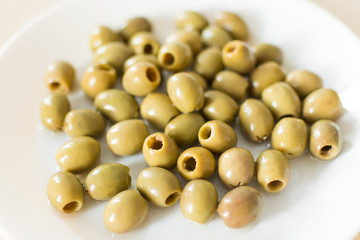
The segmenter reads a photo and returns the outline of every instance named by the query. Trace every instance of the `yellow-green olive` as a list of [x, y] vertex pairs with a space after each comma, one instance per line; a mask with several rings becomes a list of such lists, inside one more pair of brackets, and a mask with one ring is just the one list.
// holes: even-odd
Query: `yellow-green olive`
[[152, 31], [152, 27], [150, 21], [144, 17], [134, 17], [129, 19], [121, 26], [119, 31], [121, 35], [126, 39], [124, 40], [128, 40], [136, 33], [142, 31], [150, 32]]
[[244, 77], [237, 73], [233, 71], [229, 70], [223, 70], [225, 71], [221, 71], [216, 74], [212, 83], [212, 89], [221, 91], [227, 94], [239, 102], [243, 101], [248, 95], [249, 84], [248, 82]]
[[280, 191], [286, 187], [290, 179], [290, 168], [288, 160], [285, 155], [281, 152], [277, 150], [266, 150], [260, 154], [257, 159], [256, 164], [256, 173], [257, 179], [260, 185], [268, 192], [276, 192]]
[[155, 55], [149, 54], [137, 54], [128, 58], [125, 62], [123, 68], [123, 72], [126, 72], [128, 68], [135, 64], [139, 62], [146, 62], [154, 64], [159, 70], [161, 67], [157, 60], [157, 58]]
[[222, 59], [225, 66], [225, 67], [229, 69], [237, 72], [241, 74], [246, 74], [251, 72], [254, 68], [256, 63], [256, 59], [255, 56], [250, 48], [247, 43], [239, 40], [232, 40], [225, 45], [222, 50]]
[[167, 135], [173, 138], [177, 144], [182, 146], [187, 145], [189, 145], [193, 143], [197, 140], [198, 136], [198, 132], [200, 128], [205, 122], [204, 118], [198, 113], [188, 113], [184, 114], [181, 114], [172, 119], [166, 126], [164, 131], [166, 135]]
[[114, 196], [107, 204], [104, 211], [103, 218], [104, 223], [108, 230], [114, 233], [123, 233], [128, 232], [138, 227], [145, 219], [147, 215], [148, 211], [148, 205], [146, 200], [141, 196], [139, 192], [133, 189], [129, 189], [121, 192]]
[[65, 61], [56, 61], [48, 66], [45, 75], [45, 82], [47, 86], [51, 92], [66, 94], [69, 93], [75, 79], [75, 71], [73, 66], [69, 63]]
[[252, 154], [247, 150], [243, 148], [238, 147], [234, 147], [229, 149], [221, 154], [218, 161], [218, 168], [219, 176], [223, 183], [227, 186], [233, 188], [249, 184], [254, 176], [255, 168], [255, 163]]
[[135, 96], [144, 96], [153, 91], [158, 87], [161, 81], [161, 75], [158, 69], [154, 64], [146, 62], [140, 62], [130, 66], [124, 74], [122, 79], [122, 83], [124, 90], [131, 94]]
[[132, 36], [129, 40], [128, 44], [136, 54], [149, 54], [156, 55], [158, 51], [160, 46], [154, 35], [150, 32], [149, 32], [141, 31], [143, 32], [138, 32], [133, 35]]
[[106, 125], [106, 121], [104, 117], [99, 113], [93, 110], [87, 109], [76, 109], [78, 110], [73, 110], [67, 113], [64, 120], [64, 125], [63, 130], [71, 137], [85, 136], [96, 137], [100, 135], [105, 129]]
[[149, 134], [148, 130], [145, 124], [142, 120], [136, 119], [127, 119], [129, 120], [124, 120], [117, 123], [110, 127], [106, 135], [107, 144], [109, 148], [114, 154], [122, 156], [131, 155], [141, 150], [143, 145], [144, 141]]
[[200, 85], [203, 89], [205, 91], [207, 89], [208, 85], [207, 81], [199, 74], [195, 72], [191, 71], [188, 71], [184, 72], [192, 76]]
[[278, 63], [273, 61], [268, 61], [264, 63], [263, 63], [256, 67], [252, 73], [251, 72], [250, 79], [252, 96], [258, 98], [261, 96], [261, 92], [267, 87], [271, 85], [276, 82], [283, 81], [286, 77], [284, 72]]
[[203, 147], [191, 147], [182, 152], [179, 157], [177, 161], [177, 169], [182, 178], [189, 181], [190, 180], [202, 178], [203, 179], [209, 178], [215, 171], [216, 166], [214, 157], [212, 153], [207, 149]]
[[261, 94], [261, 98], [264, 103], [270, 110], [273, 114], [277, 121], [278, 120], [284, 117], [299, 117], [301, 109], [301, 103], [300, 99], [298, 95], [292, 87], [288, 84], [284, 82], [277, 82], [269, 86], [264, 89]]
[[60, 171], [51, 176], [47, 184], [47, 196], [50, 202], [54, 208], [60, 212], [69, 213], [75, 212], [79, 210], [83, 206], [84, 191], [83, 186], [78, 178], [73, 174], [69, 172], [64, 171]]
[[273, 129], [274, 124], [274, 120], [273, 116], [270, 111], [265, 104], [260, 101], [256, 99], [246, 99], [240, 106], [239, 116], [239, 120], [240, 126], [244, 133], [246, 137], [253, 141], [258, 142], [263, 142], [269, 138]]
[[191, 30], [201, 31], [208, 25], [208, 21], [205, 18], [205, 17], [198, 13], [193, 11], [182, 11], [177, 14], [175, 18], [175, 24], [176, 28], [180, 29]]
[[243, 40], [247, 40], [249, 33], [246, 23], [243, 21], [244, 20], [234, 13], [225, 11], [221, 11], [216, 13], [215, 14], [215, 23], [230, 33], [236, 39]]
[[322, 79], [316, 74], [312, 72], [305, 70], [294, 70], [288, 74], [285, 80], [288, 84], [292, 86], [302, 99], [304, 98], [312, 92], [322, 87]]
[[43, 99], [41, 103], [40, 110], [40, 112], [41, 120], [45, 127], [51, 130], [56, 131], [61, 131], [63, 128], [64, 120], [66, 115], [70, 110], [70, 104], [68, 99], [66, 95], [57, 93], [53, 93], [43, 98]]
[[89, 67], [88, 67], [84, 74], [82, 79], [81, 82], [81, 86], [84, 92], [91, 98], [95, 98], [97, 94], [107, 89], [112, 88], [115, 84], [117, 75], [115, 69], [111, 66], [107, 64], [95, 64]]
[[316, 90], [311, 93], [304, 99], [303, 104], [302, 114], [304, 119], [308, 122], [313, 122], [322, 119], [334, 120], [338, 118], [341, 114], [343, 109], [341, 101], [337, 92], [331, 89], [325, 88], [321, 88]]
[[115, 41], [121, 41], [122, 39], [110, 28], [106, 26], [96, 26], [91, 29], [90, 38], [90, 46], [92, 50], [93, 51], [94, 51], [99, 47], [105, 43]]
[[117, 122], [128, 119], [137, 118], [139, 115], [139, 106], [133, 96], [122, 90], [118, 89], [110, 89], [102, 92], [97, 95], [94, 102], [96, 109], [100, 111], [103, 115], [112, 121]]
[[119, 163], [107, 163], [98, 166], [91, 171], [87, 176], [84, 183], [86, 192], [89, 196], [96, 200], [104, 201], [110, 199], [118, 193], [129, 188], [131, 184], [131, 177], [129, 174], [129, 168], [126, 166]]
[[90, 137], [86, 136], [79, 136], [81, 137], [76, 137], [65, 143], [60, 148], [56, 153], [55, 158], [57, 162], [61, 169], [73, 173], [79, 173], [84, 171], [90, 168], [95, 162], [98, 158], [100, 154], [100, 144], [94, 139]]
[[142, 118], [146, 120], [157, 128], [162, 130], [171, 119], [179, 114], [178, 110], [173, 104], [170, 99], [166, 94], [160, 93], [149, 93], [143, 100], [140, 107], [140, 111]]
[[204, 49], [196, 56], [196, 57], [194, 65], [194, 69], [196, 73], [197, 73], [203, 77], [209, 82], [210, 82], [219, 71], [223, 70], [224, 67], [221, 55], [221, 51], [219, 48], [215, 47], [209, 47]]
[[258, 43], [253, 46], [254, 55], [255, 55], [257, 63], [259, 64], [263, 63], [267, 61], [274, 61], [278, 63], [279, 64], [281, 64], [283, 60], [283, 54], [282, 50], [278, 47], [272, 44], [266, 43]]
[[271, 144], [273, 149], [283, 152], [288, 159], [292, 159], [297, 157], [301, 155], [305, 149], [307, 145], [307, 137], [308, 131], [306, 123], [302, 119], [296, 118], [290, 118], [282, 118], [275, 126], [272, 133], [271, 140]]
[[192, 60], [193, 56], [193, 54], [191, 48], [187, 43], [181, 42], [172, 42], [170, 43], [164, 43], [160, 48], [158, 52], [157, 58], [160, 65], [164, 68], [168, 70], [175, 71], [181, 71], [188, 67]]
[[226, 194], [224, 196], [221, 200], [217, 209], [217, 211], [227, 227], [232, 228], [240, 228], [245, 226], [253, 222], [259, 218], [262, 211], [263, 205], [263, 200], [259, 192], [255, 188], [248, 186], [241, 186], [232, 190]]
[[201, 37], [199, 33], [200, 32], [198, 32], [194, 30], [178, 30], [178, 31], [174, 33], [167, 36], [165, 40], [166, 43], [176, 42], [178, 41], [186, 43], [190, 46], [192, 51], [194, 55], [201, 51], [203, 46], [202, 45]]
[[236, 115], [238, 110], [238, 105], [236, 101], [231, 97], [225, 93], [217, 90], [209, 90], [204, 93], [205, 98], [205, 102], [203, 108], [202, 107], [202, 112], [205, 117], [210, 120], [218, 120], [229, 123], [233, 121], [234, 121]]
[[202, 42], [208, 47], [217, 47], [221, 49], [227, 43], [232, 40], [232, 36], [224, 29], [221, 27], [214, 25], [209, 25], [202, 30], [201, 35]]
[[157, 132], [152, 134], [145, 139], [142, 150], [143, 155], [145, 160], [150, 167], [161, 167], [169, 169], [173, 168], [176, 164], [179, 154], [179, 150], [177, 146], [175, 141], [169, 136], [161, 132]]
[[328, 120], [319, 120], [313, 123], [310, 129], [310, 133], [309, 148], [312, 155], [318, 159], [327, 160], [335, 158], [342, 150], [342, 136], [340, 128], [335, 122]]
[[181, 186], [179, 181], [173, 173], [163, 168], [155, 167], [150, 167], [142, 170], [139, 174], [137, 180], [137, 189], [145, 199], [149, 201], [155, 205], [162, 207], [166, 207], [170, 206], [174, 204], [179, 200], [181, 193]]
[[184, 188], [181, 194], [180, 201], [180, 208], [182, 213], [184, 217], [192, 221], [202, 224], [208, 221], [214, 214], [216, 210], [218, 199], [218, 195], [216, 189], [212, 183], [206, 180], [200, 179], [196, 179], [187, 183]]
[[233, 128], [225, 122], [217, 120], [211, 120], [202, 125], [199, 131], [198, 135], [198, 139], [201, 145], [206, 148], [216, 153], [221, 153], [231, 148], [236, 146], [237, 142], [237, 136]]

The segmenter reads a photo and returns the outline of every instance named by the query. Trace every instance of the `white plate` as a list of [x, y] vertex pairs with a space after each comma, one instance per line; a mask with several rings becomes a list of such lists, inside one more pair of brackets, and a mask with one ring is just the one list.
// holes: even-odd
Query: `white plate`
[[[167, 1], [156, 0], [148, 1], [101, 1], [69, 1], [56, 6], [35, 19], [20, 30], [0, 51], [1, 110], [0, 205], [0, 235], [10, 239], [124, 239], [141, 239], [146, 238], [173, 239], [351, 239], [360, 229], [360, 162], [358, 156], [360, 137], [359, 125], [360, 111], [359, 83], [360, 77], [359, 65], [360, 47], [359, 39], [332, 16], [307, 1], [268, 0], [216, 1], [197, 0]], [[280, 193], [270, 194], [261, 190], [255, 181], [251, 184], [259, 189], [264, 198], [264, 207], [259, 221], [242, 229], [228, 229], [217, 215], [205, 225], [191, 223], [182, 217], [178, 204], [166, 209], [151, 207], [147, 218], [138, 230], [122, 235], [114, 235], [107, 231], [102, 221], [102, 214], [105, 204], [86, 199], [83, 209], [78, 213], [67, 215], [57, 213], [48, 203], [45, 189], [48, 178], [58, 169], [54, 156], [59, 146], [69, 139], [64, 133], [53, 133], [43, 128], [39, 118], [39, 107], [41, 99], [48, 93], [43, 81], [44, 70], [48, 64], [59, 59], [68, 60], [76, 67], [78, 80], [91, 61], [91, 54], [88, 43], [89, 31], [94, 25], [103, 24], [116, 28], [126, 19], [132, 16], [144, 15], [151, 19], [156, 33], [160, 40], [173, 30], [174, 13], [187, 9], [203, 12], [211, 21], [214, 12], [221, 9], [233, 11], [241, 15], [247, 22], [252, 34], [250, 42], [271, 42], [281, 47], [285, 55], [285, 71], [302, 68], [316, 72], [323, 78], [325, 87], [336, 89], [340, 95], [346, 110], [338, 122], [344, 134], [344, 149], [338, 158], [325, 162], [312, 159], [306, 151], [300, 158], [291, 162], [292, 176], [288, 187]], [[117, 157], [110, 153], [101, 138], [103, 150], [99, 163], [116, 161], [130, 165], [134, 187], [137, 174], [146, 165], [140, 154], [126, 158]], [[85, 100], [77, 84], [70, 97], [73, 108], [91, 107], [90, 100]], [[255, 158], [267, 145], [254, 146], [241, 137], [238, 145], [251, 148]], [[226, 191], [217, 178], [212, 177], [222, 197]]]

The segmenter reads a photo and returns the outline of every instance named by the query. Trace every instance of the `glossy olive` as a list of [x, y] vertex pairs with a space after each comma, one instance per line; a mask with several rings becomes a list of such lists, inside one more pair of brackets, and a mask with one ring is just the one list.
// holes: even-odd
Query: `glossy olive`
[[146, 62], [154, 64], [159, 70], [161, 67], [157, 60], [157, 58], [155, 55], [149, 54], [137, 54], [127, 58], [123, 66], [123, 72], [126, 72], [128, 68], [139, 62]]
[[252, 46], [253, 48], [254, 54], [256, 58], [257, 63], [260, 64], [269, 61], [274, 61], [280, 64], [283, 62], [283, 53], [281, 49], [279, 47], [272, 44], [266, 43], [259, 43]]
[[139, 106], [133, 96], [122, 90], [118, 89], [110, 89], [104, 91], [97, 95], [94, 102], [96, 109], [100, 111], [104, 116], [114, 122], [117, 122], [128, 119], [137, 118], [139, 115]]
[[285, 80], [290, 86], [292, 86], [302, 99], [312, 92], [322, 87], [323, 83], [322, 84], [322, 79], [316, 74], [312, 72], [305, 70], [294, 70], [288, 74]]
[[216, 74], [212, 83], [212, 89], [221, 91], [227, 94], [237, 101], [240, 102], [247, 98], [248, 94], [249, 84], [246, 78], [235, 72], [230, 70], [223, 70], [225, 71], [221, 71]]
[[63, 128], [64, 120], [66, 115], [70, 110], [70, 104], [68, 99], [66, 95], [57, 93], [53, 93], [43, 98], [43, 99], [41, 103], [40, 110], [40, 114], [41, 120], [45, 127], [51, 130], [56, 131], [61, 131]]
[[254, 68], [256, 63], [256, 59], [255, 56], [250, 48], [247, 43], [239, 40], [232, 40], [225, 45], [222, 50], [222, 59], [225, 66], [227, 68], [242, 74], [246, 74], [251, 72]]
[[100, 154], [100, 144], [94, 139], [90, 137], [86, 136], [79, 136], [81, 137], [76, 137], [63, 144], [60, 148], [56, 153], [55, 158], [57, 162], [61, 169], [70, 172], [75, 173], [79, 173], [84, 171], [90, 168], [95, 162], [98, 158]]
[[142, 170], [139, 174], [137, 180], [137, 189], [145, 199], [149, 201], [155, 205], [162, 207], [166, 207], [170, 206], [174, 204], [179, 200], [181, 193], [181, 186], [179, 181], [173, 173], [163, 168], [155, 167], [150, 167]]
[[64, 171], [60, 171], [51, 176], [47, 184], [47, 196], [49, 201], [56, 210], [60, 212], [69, 213], [75, 212], [79, 210], [83, 206], [84, 191], [83, 187], [79, 179], [73, 174], [69, 172]]
[[109, 148], [114, 154], [122, 156], [131, 155], [141, 150], [144, 141], [149, 134], [147, 127], [143, 121], [138, 119], [131, 119], [127, 120], [124, 120], [117, 123], [110, 127], [106, 135], [107, 144]]
[[181, 42], [172, 42], [170, 43], [164, 43], [160, 48], [158, 52], [157, 58], [160, 65], [164, 68], [168, 70], [175, 71], [181, 71], [188, 67], [192, 60], [193, 56], [193, 54], [191, 48], [187, 43]]
[[255, 221], [259, 218], [262, 211], [263, 205], [263, 200], [259, 192], [255, 188], [248, 186], [241, 186], [232, 190], [226, 194], [224, 196], [221, 200], [217, 209], [217, 211], [227, 227], [234, 228], [240, 228], [245, 226]]
[[218, 195], [216, 189], [212, 183], [208, 181], [201, 179], [196, 179], [187, 183], [184, 188], [181, 194], [180, 201], [180, 208], [182, 213], [184, 217], [192, 221], [202, 224], [208, 221], [214, 214], [216, 210], [218, 199]]
[[110, 42], [117, 41], [121, 41], [122, 39], [110, 28], [106, 26], [96, 26], [92, 28], [90, 34], [90, 46], [92, 50], [93, 51], [94, 51], [99, 47], [105, 43]]
[[208, 85], [207, 81], [199, 74], [195, 72], [191, 71], [188, 71], [184, 72], [192, 76], [200, 85], [203, 89], [205, 91], [207, 89]]
[[247, 26], [243, 19], [239, 16], [234, 13], [225, 11], [222, 11], [215, 13], [215, 23], [230, 33], [236, 39], [242, 40], [246, 40], [248, 39], [249, 31]]
[[45, 82], [47, 86], [51, 92], [66, 94], [69, 93], [75, 79], [75, 71], [73, 66], [69, 63], [65, 61], [56, 61], [48, 66], [45, 75]]
[[157, 40], [154, 35], [150, 32], [141, 31], [143, 32], [138, 32], [132, 35], [132, 36], [129, 40], [128, 44], [136, 54], [149, 54], [156, 55], [160, 47], [160, 46]]
[[194, 55], [201, 51], [203, 47], [202, 44], [201, 36], [198, 31], [192, 30], [178, 30], [178, 31], [174, 33], [167, 36], [165, 40], [166, 43], [176, 42], [178, 41], [183, 42], [189, 45]]
[[129, 40], [135, 33], [143, 31], [150, 32], [152, 31], [152, 26], [150, 22], [147, 18], [143, 17], [135, 17], [128, 19], [120, 28], [120, 34], [126, 39], [124, 40]]
[[175, 24], [176, 28], [180, 29], [201, 31], [208, 25], [208, 21], [200, 13], [192, 11], [183, 11], [176, 14], [175, 19]]
[[208, 47], [217, 47], [221, 49], [227, 43], [232, 40], [232, 36], [224, 29], [218, 26], [214, 25], [210, 25], [206, 27], [205, 27], [201, 33], [201, 38], [203, 43]]
[[310, 129], [310, 133], [309, 148], [310, 151], [313, 156], [319, 159], [326, 160], [333, 159], [341, 152], [343, 143], [342, 134], [339, 126], [335, 122], [328, 120], [319, 120], [312, 124]]
[[224, 66], [222, 60], [221, 54], [221, 50], [219, 48], [215, 47], [209, 47], [204, 49], [196, 56], [196, 58], [194, 64], [194, 71], [204, 77], [209, 83], [219, 71], [223, 70]]
[[269, 138], [273, 129], [274, 124], [274, 120], [273, 116], [270, 111], [265, 104], [260, 101], [256, 99], [251, 99], [249, 98], [243, 102], [240, 106], [239, 115], [239, 120], [240, 126], [243, 132], [247, 138], [253, 141], [258, 142], [263, 142]]
[[216, 90], [209, 90], [204, 93], [205, 98], [205, 102], [203, 108], [202, 107], [202, 112], [205, 117], [210, 120], [218, 120], [229, 123], [234, 121], [236, 115], [239, 107], [236, 101], [226, 93]]
[[148, 211], [148, 205], [146, 200], [141, 196], [139, 192], [133, 189], [125, 190], [119, 193], [112, 198], [107, 204], [104, 211], [103, 215], [103, 219], [104, 223], [108, 230], [114, 233], [121, 233], [128, 232], [138, 227], [145, 219], [147, 215]]

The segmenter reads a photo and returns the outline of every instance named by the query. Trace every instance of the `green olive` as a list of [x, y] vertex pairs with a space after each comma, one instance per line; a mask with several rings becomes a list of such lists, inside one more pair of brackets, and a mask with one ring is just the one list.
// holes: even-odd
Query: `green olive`
[[188, 44], [191, 48], [192, 51], [194, 55], [201, 51], [203, 47], [202, 44], [201, 36], [198, 31], [192, 30], [178, 30], [178, 31], [174, 33], [167, 36], [165, 40], [166, 43], [177, 42], [179, 41]]
[[117, 41], [121, 41], [122, 39], [110, 28], [106, 26], [94, 26], [96, 27], [92, 28], [90, 35], [90, 46], [92, 50], [93, 51], [94, 51], [99, 47], [105, 43], [110, 42]]
[[224, 29], [221, 27], [214, 25], [209, 25], [202, 30], [201, 35], [202, 42], [208, 47], [217, 47], [221, 49], [227, 43], [232, 40], [232, 36]]
[[157, 60], [157, 58], [155, 55], [149, 54], [137, 54], [128, 58], [125, 62], [123, 68], [123, 72], [126, 72], [128, 68], [139, 62], [146, 62], [154, 64], [159, 70], [161, 67]]
[[186, 113], [193, 112], [199, 110], [203, 107], [204, 103], [204, 91], [200, 84], [190, 75], [184, 72], [180, 72], [173, 75], [168, 79], [167, 84], [167, 92], [170, 99], [173, 103], [181, 112]]
[[312, 155], [318, 159], [327, 160], [335, 158], [342, 150], [342, 144], [343, 140], [340, 128], [335, 122], [328, 120], [319, 120], [312, 124], [310, 129], [310, 133], [309, 148]]
[[175, 18], [175, 24], [176, 28], [180, 29], [191, 30], [201, 31], [208, 25], [208, 21], [205, 18], [205, 17], [198, 13], [193, 11], [184, 11], [178, 13]]
[[245, 226], [253, 222], [259, 218], [262, 211], [263, 205], [263, 201], [261, 196], [259, 192], [255, 188], [248, 186], [241, 186], [232, 190], [226, 194], [224, 196], [221, 200], [217, 209], [217, 211], [227, 227], [232, 228], [240, 228]]
[[197, 179], [191, 181], [186, 184], [181, 194], [180, 201], [180, 208], [182, 213], [184, 217], [192, 221], [202, 224], [208, 221], [214, 214], [216, 210], [218, 199], [218, 195], [216, 189], [212, 183], [208, 181], [201, 179]]
[[216, 90], [209, 90], [204, 93], [205, 98], [205, 102], [203, 108], [202, 107], [202, 112], [205, 117], [210, 120], [218, 120], [229, 123], [234, 121], [236, 115], [239, 107], [236, 101], [226, 93]]
[[47, 196], [50, 202], [54, 208], [60, 212], [69, 213], [75, 212], [79, 210], [83, 206], [84, 191], [83, 187], [79, 179], [73, 174], [69, 172], [64, 171], [60, 171], [51, 176], [47, 184]]
[[94, 102], [96, 109], [100, 111], [103, 115], [112, 121], [117, 122], [128, 119], [137, 118], [139, 115], [139, 106], [133, 96], [122, 90], [118, 89], [110, 89], [102, 92], [97, 95]]
[[160, 93], [149, 93], [143, 100], [140, 107], [140, 111], [142, 118], [146, 120], [151, 124], [157, 128], [162, 130], [171, 119], [179, 114], [178, 110], [173, 104], [170, 99], [166, 94]]
[[225, 71], [221, 71], [216, 74], [212, 83], [212, 89], [221, 91], [227, 94], [233, 98], [237, 101], [240, 102], [247, 98], [249, 86], [249, 84], [246, 78], [235, 72], [230, 70], [223, 70]]
[[131, 155], [141, 150], [144, 141], [149, 134], [148, 130], [145, 124], [142, 120], [136, 119], [130, 119], [128, 120], [124, 120], [117, 123], [110, 127], [106, 135], [107, 144], [109, 148], [114, 154], [122, 156]]
[[188, 67], [192, 60], [193, 56], [193, 54], [191, 48], [187, 43], [181, 42], [172, 42], [170, 43], [164, 43], [160, 48], [158, 52], [157, 58], [160, 65], [164, 68], [168, 70], [175, 71], [181, 71]]
[[258, 43], [253, 46], [253, 48], [257, 63], [260, 64], [269, 61], [274, 61], [280, 64], [283, 62], [283, 54], [282, 50], [278, 47], [272, 44], [266, 43]]
[[199, 74], [195, 72], [191, 71], [188, 71], [184, 72], [192, 76], [200, 85], [203, 89], [205, 91], [207, 89], [208, 85], [207, 81]]
[[142, 31], [150, 32], [152, 31], [152, 27], [150, 21], [144, 17], [134, 17], [129, 19], [121, 26], [119, 31], [121, 35], [126, 39], [124, 40], [128, 40], [136, 33]]
[[128, 44], [136, 54], [149, 54], [156, 55], [158, 51], [160, 46], [154, 35], [150, 32], [141, 31], [134, 34], [132, 36], [129, 40]]
[[69, 93], [75, 79], [75, 71], [73, 66], [69, 63], [65, 61], [56, 61], [48, 66], [45, 75], [45, 82], [47, 86], [51, 92], [66, 94]]
[[215, 14], [215, 23], [219, 26], [228, 31], [235, 39], [244, 40], [244, 41], [248, 39], [249, 32], [246, 23], [239, 16], [231, 12], [221, 11], [216, 13]]
[[95, 162], [98, 158], [100, 154], [100, 144], [94, 139], [90, 137], [86, 136], [79, 136], [81, 137], [76, 137], [67, 142], [60, 147], [55, 156], [57, 162], [61, 169], [73, 173], [79, 173], [84, 171], [90, 168]]
[[139, 192], [133, 189], [125, 190], [119, 193], [112, 198], [107, 204], [104, 211], [103, 218], [104, 223], [108, 230], [114, 233], [123, 233], [128, 232], [138, 227], [145, 219], [147, 215], [148, 211], [148, 206], [147, 202], [139, 193]]
[[305, 149], [307, 144], [307, 135], [308, 131], [306, 123], [302, 119], [294, 118], [282, 118], [275, 126], [272, 133], [271, 140], [271, 144], [273, 149], [278, 150], [283, 152], [288, 159], [292, 159], [297, 157], [301, 155]]
[[57, 93], [53, 93], [43, 98], [43, 99], [41, 103], [40, 112], [41, 120], [45, 127], [51, 130], [56, 131], [61, 131], [63, 128], [64, 120], [66, 115], [70, 110], [70, 104], [68, 99], [66, 95]]
[[221, 154], [218, 161], [218, 170], [220, 178], [225, 185], [229, 187], [234, 188], [244, 185], [246, 185], [250, 183], [254, 175], [255, 169], [255, 163], [252, 154], [247, 150], [243, 148], [238, 147], [234, 147], [229, 149]]
[[85, 180], [85, 189], [88, 195], [94, 199], [102, 201], [110, 199], [118, 193], [129, 188], [131, 184], [131, 177], [129, 174], [129, 168], [126, 166], [119, 163], [107, 163], [96, 167], [88, 174]]
[[209, 82], [210, 82], [219, 71], [223, 70], [224, 66], [222, 60], [221, 54], [221, 50], [219, 48], [215, 47], [210, 47], [203, 49], [196, 57], [194, 65], [194, 69], [196, 73], [197, 73], [203, 77]]
[[197, 140], [198, 136], [198, 132], [200, 128], [205, 122], [204, 118], [198, 113], [188, 113], [184, 114], [181, 114], [172, 119], [166, 126], [164, 131], [166, 135], [167, 135], [173, 138], [177, 144], [182, 146], [187, 145], [189, 145], [193, 143]]
[[280, 191], [286, 187], [290, 179], [290, 168], [288, 160], [285, 155], [281, 152], [277, 150], [266, 150], [261, 153], [258, 157], [256, 161], [256, 173], [257, 179], [260, 185], [268, 192], [276, 192]]
[[270, 111], [265, 104], [260, 101], [256, 99], [246, 99], [240, 106], [239, 116], [239, 120], [240, 126], [246, 136], [251, 140], [257, 142], [262, 142], [267, 140], [270, 136], [273, 129], [274, 124], [274, 120], [273, 116]]
[[322, 80], [319, 76], [312, 72], [305, 70], [294, 70], [288, 74], [285, 80], [288, 84], [292, 86], [302, 99], [304, 98], [312, 92], [322, 87]]
[[64, 120], [64, 126], [63, 130], [71, 137], [85, 136], [96, 137], [100, 135], [105, 129], [106, 125], [106, 121], [104, 117], [99, 113], [93, 110], [87, 109], [76, 109], [78, 110], [73, 110], [67, 113]]
[[173, 173], [163, 168], [155, 167], [150, 167], [142, 170], [139, 174], [137, 180], [137, 189], [145, 199], [157, 206], [163, 207], [167, 207], [172, 205], [176, 203], [179, 199], [181, 194], [181, 186], [179, 181]]
[[308, 122], [313, 122], [321, 119], [336, 120], [341, 114], [343, 110], [341, 101], [337, 92], [331, 89], [325, 88], [321, 88], [316, 90], [311, 93], [304, 99], [303, 104], [302, 114], [304, 119]]
[[241, 74], [247, 74], [251, 72], [254, 68], [256, 63], [256, 59], [255, 56], [250, 48], [247, 43], [239, 40], [232, 40], [225, 45], [222, 50], [222, 59], [225, 66], [225, 67], [229, 69], [237, 72]]

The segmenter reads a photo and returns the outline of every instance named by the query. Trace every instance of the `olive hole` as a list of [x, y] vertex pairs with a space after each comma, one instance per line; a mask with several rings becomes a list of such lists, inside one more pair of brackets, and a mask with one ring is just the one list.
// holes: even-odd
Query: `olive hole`
[[73, 202], [68, 203], [63, 207], [63, 211], [67, 213], [71, 213], [77, 210], [79, 205], [77, 201], [71, 201]]
[[327, 155], [332, 148], [332, 146], [330, 145], [327, 145], [323, 146], [320, 150], [320, 155]]
[[50, 89], [54, 91], [55, 90], [59, 88], [60, 87], [60, 83], [58, 82], [52, 82], [50, 85]]
[[210, 138], [210, 137], [212, 133], [212, 131], [210, 127], [203, 127], [201, 130], [200, 134], [200, 138], [204, 139], [205, 140], [209, 138]]
[[188, 157], [185, 161], [184, 163], [185, 167], [184, 167], [187, 171], [191, 171], [190, 172], [195, 170], [196, 166], [196, 162], [195, 158], [191, 157]]
[[146, 71], [146, 75], [147, 79], [151, 82], [155, 82], [157, 78], [157, 75], [154, 69], [152, 68], [147, 68]]
[[154, 150], [160, 150], [163, 146], [163, 142], [161, 138], [160, 140], [159, 136], [157, 139], [156, 136], [152, 137], [151, 137], [147, 143], [148, 148]]
[[144, 53], [147, 54], [151, 54], [153, 49], [152, 45], [148, 44], [147, 43], [144, 47]]
[[233, 52], [236, 48], [236, 45], [231, 45], [227, 47], [226, 52], [229, 53]]
[[177, 192], [175, 192], [173, 193], [166, 198], [165, 203], [167, 205], [171, 205], [177, 201], [177, 200], [180, 196], [181, 195]]
[[170, 53], [166, 53], [163, 58], [163, 63], [166, 65], [172, 65], [174, 62], [174, 56]]
[[273, 191], [277, 191], [281, 189], [283, 186], [283, 182], [279, 180], [273, 180], [275, 181], [271, 181], [268, 185], [268, 188]]

